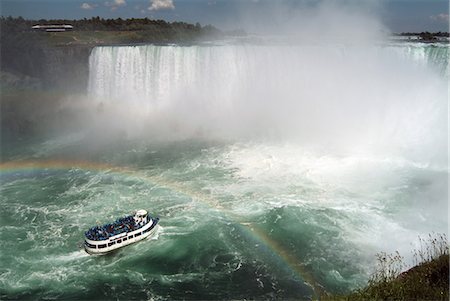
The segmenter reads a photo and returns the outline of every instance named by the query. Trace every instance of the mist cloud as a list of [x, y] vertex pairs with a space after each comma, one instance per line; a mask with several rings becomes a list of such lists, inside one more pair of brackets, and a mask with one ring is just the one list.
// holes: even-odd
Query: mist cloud
[[[307, 39], [319, 37], [324, 38], [333, 38], [337, 37], [349, 39], [372, 40], [375, 38], [379, 38], [389, 31], [383, 24], [379, 16], [380, 4], [370, 1], [363, 1], [359, 2], [351, 1], [300, 1], [296, 2], [286, 1], [261, 1], [257, 3], [247, 1], [242, 2], [238, 10], [239, 14], [238, 20], [233, 20], [234, 27], [240, 26], [250, 32], [258, 34], [269, 34], [284, 35], [303, 39]], [[233, 26], [230, 22], [230, 27]]]

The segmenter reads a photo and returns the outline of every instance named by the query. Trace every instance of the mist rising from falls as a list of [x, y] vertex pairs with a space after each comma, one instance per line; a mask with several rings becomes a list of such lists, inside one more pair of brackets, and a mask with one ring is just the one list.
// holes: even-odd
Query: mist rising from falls
[[218, 139], [250, 139], [258, 138], [285, 139], [306, 145], [342, 151], [399, 154], [428, 162], [446, 160], [446, 119], [448, 47], [444, 45], [395, 44], [372, 46], [310, 44], [291, 46], [263, 46], [241, 45], [179, 47], [175, 46], [153, 46], [96, 47], [90, 57], [89, 95], [100, 104], [102, 126], [123, 127], [131, 136], [170, 139], [183, 139], [191, 137], [204, 137]]

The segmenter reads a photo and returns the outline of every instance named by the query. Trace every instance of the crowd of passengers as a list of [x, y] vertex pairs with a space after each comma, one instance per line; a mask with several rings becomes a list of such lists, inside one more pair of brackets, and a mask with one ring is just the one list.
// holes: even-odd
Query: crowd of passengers
[[101, 226], [96, 226], [91, 228], [87, 231], [85, 233], [86, 238], [93, 240], [106, 240], [110, 237], [122, 233], [132, 231], [141, 227], [135, 223], [133, 216], [127, 216], [122, 218], [117, 219], [115, 222]]

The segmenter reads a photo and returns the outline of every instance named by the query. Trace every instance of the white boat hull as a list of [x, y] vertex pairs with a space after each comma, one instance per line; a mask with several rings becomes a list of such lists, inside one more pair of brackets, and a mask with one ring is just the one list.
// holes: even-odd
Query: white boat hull
[[141, 241], [152, 236], [156, 233], [159, 226], [155, 220], [151, 220], [153, 221], [141, 228], [131, 232], [124, 233], [111, 237], [108, 240], [94, 241], [86, 238], [85, 241], [84, 248], [87, 253], [93, 255], [104, 255], [128, 245]]

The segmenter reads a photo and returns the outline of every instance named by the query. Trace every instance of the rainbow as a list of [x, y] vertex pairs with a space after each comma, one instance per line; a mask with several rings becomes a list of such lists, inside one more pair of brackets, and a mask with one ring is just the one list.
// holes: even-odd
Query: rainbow
[[101, 171], [105, 172], [112, 171], [117, 171], [126, 170], [126, 168], [120, 167], [115, 166], [103, 163], [95, 163], [88, 161], [77, 161], [55, 160], [27, 160], [25, 161], [11, 161], [0, 163], [0, 174], [5, 175], [9, 174], [47, 170], [60, 170], [79, 169], [95, 171]]
[[178, 182], [173, 181], [157, 176], [153, 176], [147, 175], [140, 171], [126, 166], [115, 166], [110, 164], [85, 161], [49, 160], [36, 160], [34, 161], [12, 161], [0, 163], [0, 178], [11, 176], [15, 177], [35, 175], [45, 172], [54, 171], [79, 170], [105, 173], [105, 175], [112, 176], [125, 176], [156, 185], [167, 188], [178, 193], [186, 195], [193, 199], [198, 200], [209, 207], [218, 211], [227, 219], [231, 221], [238, 226], [242, 234], [253, 243], [261, 245], [265, 252], [270, 252], [282, 264], [300, 280], [304, 280], [313, 290], [316, 299], [327, 294], [323, 287], [316, 281], [311, 273], [303, 266], [299, 260], [285, 249], [283, 245], [268, 235], [262, 228], [255, 224], [249, 223], [244, 223], [240, 217], [220, 205], [220, 202], [211, 196], [186, 186]]

